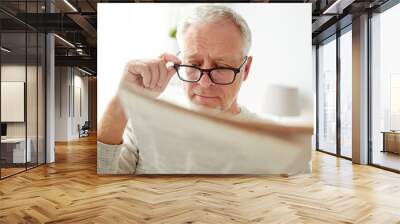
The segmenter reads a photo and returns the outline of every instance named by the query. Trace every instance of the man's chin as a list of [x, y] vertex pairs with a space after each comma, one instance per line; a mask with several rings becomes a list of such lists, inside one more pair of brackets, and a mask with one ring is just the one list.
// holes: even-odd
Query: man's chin
[[218, 114], [223, 112], [223, 111], [222, 107], [218, 106], [216, 107], [212, 107], [204, 105], [200, 105], [192, 102], [190, 102], [190, 107], [191, 109], [196, 111], [209, 113], [214, 114]]

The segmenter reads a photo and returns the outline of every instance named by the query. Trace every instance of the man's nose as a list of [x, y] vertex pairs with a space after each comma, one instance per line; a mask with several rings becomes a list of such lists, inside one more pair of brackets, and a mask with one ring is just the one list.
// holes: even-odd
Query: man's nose
[[213, 83], [210, 78], [207, 72], [203, 72], [203, 74], [201, 78], [198, 82], [199, 85], [203, 87], [207, 87], [213, 84]]

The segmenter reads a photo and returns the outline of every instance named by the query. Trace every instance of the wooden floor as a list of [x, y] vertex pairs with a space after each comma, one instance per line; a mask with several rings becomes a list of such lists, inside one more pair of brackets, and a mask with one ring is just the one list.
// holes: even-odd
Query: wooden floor
[[383, 152], [376, 150], [373, 155], [373, 163], [379, 165], [387, 167], [398, 170], [400, 170], [400, 154], [397, 154], [389, 152]]
[[27, 163], [27, 167], [26, 168], [24, 164], [18, 164], [18, 167], [8, 167], [6, 168], [2, 167], [1, 170], [1, 178], [5, 178], [9, 176], [14, 175], [21, 172], [26, 171], [28, 169], [32, 169], [36, 167], [37, 166], [36, 162], [35, 164], [31, 163]]
[[113, 176], [97, 176], [96, 171], [96, 143], [94, 137], [67, 144], [57, 144], [56, 163], [39, 167], [0, 181], [0, 223], [178, 223], [374, 223], [400, 223], [400, 175], [369, 166], [352, 165], [350, 161], [336, 158], [332, 156], [317, 152], [313, 156], [313, 174], [286, 178], [269, 176]]
[[5, 177], [21, 172], [25, 170], [26, 170], [25, 166], [24, 168], [1, 168], [1, 176], [2, 178]]

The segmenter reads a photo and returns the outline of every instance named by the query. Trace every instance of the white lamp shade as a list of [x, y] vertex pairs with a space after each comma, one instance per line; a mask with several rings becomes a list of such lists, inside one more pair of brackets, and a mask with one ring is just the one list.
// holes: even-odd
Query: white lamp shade
[[291, 87], [273, 84], [268, 86], [265, 97], [264, 104], [262, 105], [262, 109], [265, 113], [278, 116], [296, 116], [300, 115], [299, 99], [298, 94], [298, 89], [294, 87]]

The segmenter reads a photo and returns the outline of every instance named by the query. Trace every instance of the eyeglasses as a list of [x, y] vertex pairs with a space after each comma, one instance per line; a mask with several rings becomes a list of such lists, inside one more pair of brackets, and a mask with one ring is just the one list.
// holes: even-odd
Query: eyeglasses
[[199, 81], [205, 73], [206, 73], [212, 82], [216, 84], [223, 85], [228, 85], [233, 83], [235, 79], [237, 74], [240, 73], [242, 67], [247, 60], [247, 56], [245, 56], [243, 61], [241, 65], [237, 68], [227, 67], [219, 67], [208, 69], [203, 69], [196, 67], [198, 66], [190, 65], [178, 64], [174, 64], [174, 67], [177, 72], [178, 76], [182, 81], [195, 83]]

